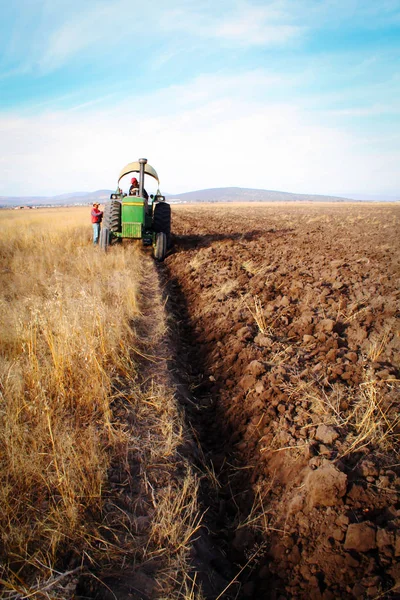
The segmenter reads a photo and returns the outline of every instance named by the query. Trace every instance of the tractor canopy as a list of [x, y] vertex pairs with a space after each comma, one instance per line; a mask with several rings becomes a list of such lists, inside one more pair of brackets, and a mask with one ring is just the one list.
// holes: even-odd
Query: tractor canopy
[[[126, 175], [130, 173], [140, 173], [140, 162], [131, 162], [124, 167], [119, 174], [118, 183], [119, 185], [120, 180]], [[149, 175], [155, 179], [159, 184], [159, 178], [154, 168], [150, 165], [147, 162], [144, 166], [144, 170], [145, 174]]]

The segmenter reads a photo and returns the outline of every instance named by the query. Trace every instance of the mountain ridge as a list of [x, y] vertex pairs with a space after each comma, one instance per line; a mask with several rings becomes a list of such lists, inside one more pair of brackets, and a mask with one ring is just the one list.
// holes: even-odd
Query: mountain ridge
[[246, 201], [250, 202], [265, 201], [328, 201], [343, 202], [352, 201], [348, 198], [338, 196], [315, 194], [303, 194], [271, 190], [252, 188], [231, 187], [211, 188], [183, 193], [176, 195], [167, 195], [174, 198], [189, 202], [223, 202]]
[[[210, 188], [176, 194], [165, 194], [167, 199], [173, 201], [200, 203], [209, 202], [308, 202], [340, 202], [379, 201], [383, 202], [400, 201], [400, 198], [381, 197], [380, 201], [378, 196], [358, 195], [351, 197], [317, 194], [305, 194], [253, 188], [231, 187], [223, 187], [221, 188]], [[0, 196], [0, 208], [13, 208], [21, 206], [51, 206], [84, 205], [92, 203], [96, 201], [103, 205], [109, 198], [113, 190], [102, 189], [89, 192], [73, 192], [50, 196]]]

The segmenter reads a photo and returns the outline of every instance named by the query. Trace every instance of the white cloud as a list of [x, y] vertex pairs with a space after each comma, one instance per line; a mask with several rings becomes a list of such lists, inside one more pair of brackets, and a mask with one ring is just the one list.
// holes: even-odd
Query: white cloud
[[212, 28], [216, 37], [230, 41], [236, 44], [254, 46], [283, 45], [292, 39], [299, 36], [304, 31], [301, 27], [290, 24], [290, 16], [286, 11], [278, 10], [274, 4], [268, 7], [253, 6], [248, 4], [243, 5], [223, 22]]
[[0, 195], [21, 194], [50, 194], [115, 187], [118, 173], [124, 164], [145, 155], [159, 173], [163, 191], [170, 193], [210, 187], [236, 186], [253, 187], [312, 193], [375, 192], [397, 193], [400, 187], [397, 165], [400, 158], [396, 142], [380, 145], [380, 138], [360, 136], [344, 129], [330, 127], [300, 104], [274, 102], [265, 95], [271, 80], [277, 81], [277, 76], [257, 71], [231, 77], [203, 76], [184, 86], [175, 86], [140, 97], [130, 97], [107, 110], [94, 107], [84, 110], [48, 112], [32, 117], [17, 117], [10, 114], [0, 116], [0, 133], [6, 150], [0, 163]]
[[[137, 0], [95, 0], [83, 2], [76, 0], [34, 0], [16, 0], [15, 15], [11, 22], [13, 26], [9, 42], [4, 51], [7, 61], [13, 65], [12, 69], [7, 69], [11, 74], [22, 73], [48, 74], [64, 66], [76, 58], [94, 60], [101, 60], [101, 54], [109, 52], [125, 38], [131, 37], [133, 32], [138, 39], [147, 35], [150, 30], [149, 26], [153, 17], [150, 7]], [[152, 0], [157, 4], [162, 0]]]
[[89, 4], [83, 3], [79, 8], [67, 7], [63, 21], [46, 35], [42, 50], [42, 54], [38, 59], [39, 68], [43, 72], [53, 71], [66, 63], [72, 58], [82, 54], [90, 48], [101, 46], [112, 46], [113, 40], [117, 41], [120, 34], [121, 10], [125, 9], [125, 0], [106, 4], [99, 2]]
[[206, 11], [200, 2], [190, 10], [187, 6], [167, 11], [161, 15], [163, 29], [178, 32], [200, 38], [213, 39], [217, 42], [235, 46], [281, 46], [298, 37], [305, 31], [305, 27], [297, 25], [292, 20], [289, 0], [273, 1], [264, 6], [257, 5], [252, 2], [242, 0], [241, 2], [231, 3], [223, 2], [218, 4], [219, 10]]
[[[397, 25], [400, 21], [400, 9], [398, 0], [382, 0], [378, 2], [354, 0], [331, 0], [323, 2], [311, 0], [221, 0], [217, 3], [207, 0], [174, 0], [170, 2], [155, 0], [145, 3], [140, 0], [94, 0], [83, 2], [79, 0], [15, 0], [11, 5], [15, 16], [5, 24], [7, 34], [0, 42], [6, 45], [1, 48], [4, 61], [4, 76], [28, 73], [48, 74], [64, 66], [79, 57], [90, 62], [101, 60], [102, 56], [113, 53], [122, 39], [130, 39], [123, 50], [128, 51], [133, 38], [140, 44], [153, 41], [145, 57], [159, 67], [181, 52], [200, 45], [203, 50], [208, 45], [234, 49], [270, 47], [280, 48], [297, 42], [314, 31], [344, 27], [348, 30], [354, 25], [367, 30], [386, 25]], [[157, 48], [157, 39], [162, 38], [162, 47]]]
[[400, 105], [392, 103], [394, 104], [368, 104], [366, 105], [340, 109], [326, 110], [325, 113], [327, 116], [342, 117], [377, 117], [387, 115], [400, 115]]

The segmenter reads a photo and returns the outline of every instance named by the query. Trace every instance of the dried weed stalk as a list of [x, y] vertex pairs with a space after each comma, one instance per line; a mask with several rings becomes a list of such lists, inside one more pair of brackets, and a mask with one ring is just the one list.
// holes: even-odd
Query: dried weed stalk
[[375, 336], [371, 341], [370, 346], [368, 353], [368, 358], [373, 362], [377, 361], [384, 351], [387, 345], [388, 341], [390, 337], [390, 331], [386, 329], [379, 334]]
[[334, 426], [341, 435], [343, 449], [340, 456], [344, 456], [368, 446], [372, 445], [378, 450], [384, 452], [398, 452], [399, 432], [400, 422], [398, 394], [392, 393], [399, 385], [398, 380], [377, 381], [367, 369], [364, 375], [364, 380], [356, 389], [347, 389], [342, 385], [333, 384], [328, 388], [317, 381], [310, 381], [306, 382], [299, 379], [297, 384], [287, 384], [286, 390], [290, 399], [296, 402], [303, 402], [307, 407], [303, 410], [309, 419], [309, 425], [304, 428], [312, 428], [322, 424]]
[[264, 313], [263, 309], [262, 304], [258, 296], [253, 297], [253, 307], [248, 302], [244, 301], [246, 307], [249, 311], [254, 319], [260, 332], [264, 334], [270, 333], [270, 330], [267, 324]]
[[354, 433], [350, 445], [344, 454], [348, 454], [372, 444], [383, 452], [398, 452], [400, 436], [399, 430], [400, 424], [399, 403], [388, 399], [384, 392], [386, 386], [398, 386], [399, 381], [391, 380], [379, 383], [367, 372], [365, 381], [360, 385], [358, 394], [354, 402], [349, 415], [349, 421], [353, 427]]

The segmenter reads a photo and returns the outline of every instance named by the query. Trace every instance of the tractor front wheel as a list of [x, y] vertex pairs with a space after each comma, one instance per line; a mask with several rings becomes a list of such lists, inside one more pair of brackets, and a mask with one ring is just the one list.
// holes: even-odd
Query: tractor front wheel
[[165, 259], [167, 248], [167, 236], [165, 233], [161, 232], [156, 234], [156, 243], [154, 251], [154, 256], [157, 261], [161, 262]]

